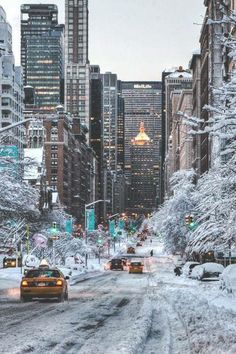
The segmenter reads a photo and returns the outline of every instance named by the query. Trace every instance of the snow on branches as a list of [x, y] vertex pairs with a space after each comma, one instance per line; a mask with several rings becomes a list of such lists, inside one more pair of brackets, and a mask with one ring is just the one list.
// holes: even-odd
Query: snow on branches
[[186, 170], [182, 170], [175, 173], [171, 179], [171, 185], [173, 196], [165, 202], [159, 211], [152, 216], [151, 222], [154, 232], [160, 234], [164, 241], [166, 251], [172, 253], [180, 252], [183, 253], [187, 245], [189, 232], [184, 222], [186, 214], [188, 214], [194, 209], [195, 203], [193, 198], [195, 174], [193, 170], [188, 171]]

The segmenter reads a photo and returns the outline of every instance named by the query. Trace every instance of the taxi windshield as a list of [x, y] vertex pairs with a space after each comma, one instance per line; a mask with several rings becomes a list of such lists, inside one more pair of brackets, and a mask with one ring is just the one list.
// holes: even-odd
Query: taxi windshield
[[60, 277], [60, 275], [59, 271], [55, 270], [45, 269], [35, 269], [33, 270], [29, 270], [26, 275], [25, 277], [27, 278], [42, 277], [56, 277], [56, 278]]

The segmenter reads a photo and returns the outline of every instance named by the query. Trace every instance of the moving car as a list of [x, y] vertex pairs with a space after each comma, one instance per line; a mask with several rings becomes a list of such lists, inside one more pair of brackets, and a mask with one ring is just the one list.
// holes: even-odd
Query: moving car
[[131, 246], [127, 248], [127, 254], [135, 254], [135, 248]]
[[60, 302], [68, 299], [68, 288], [66, 279], [69, 277], [65, 277], [57, 268], [52, 268], [44, 266], [42, 267], [39, 266], [38, 268], [29, 270], [22, 279], [20, 287], [20, 292], [21, 300], [25, 302], [33, 299], [34, 298], [57, 298]]
[[110, 266], [110, 270], [122, 270], [123, 272], [124, 268], [124, 263], [122, 259], [112, 259], [111, 262]]
[[129, 265], [129, 273], [143, 273], [143, 263], [140, 261], [131, 261]]
[[224, 272], [224, 268], [221, 264], [210, 262], [209, 262], [199, 265], [198, 265], [193, 269], [191, 274], [190, 277], [194, 279], [203, 280], [219, 280], [219, 275]]
[[4, 257], [3, 260], [3, 268], [13, 268], [17, 266], [21, 266], [21, 260], [20, 256], [18, 259], [15, 257]]

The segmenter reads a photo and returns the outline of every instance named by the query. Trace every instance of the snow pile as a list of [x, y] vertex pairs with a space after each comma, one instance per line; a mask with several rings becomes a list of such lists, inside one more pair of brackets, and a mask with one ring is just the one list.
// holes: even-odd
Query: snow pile
[[226, 267], [220, 277], [220, 287], [222, 290], [226, 290], [228, 293], [232, 293], [236, 295], [236, 264], [234, 264]]
[[200, 354], [211, 353], [236, 353], [235, 319], [235, 315], [229, 312], [213, 306], [209, 306], [208, 300], [200, 297], [199, 292], [194, 295], [182, 290], [177, 291], [169, 291], [168, 296], [175, 305], [175, 307], [181, 318], [185, 327], [186, 327], [191, 347], [191, 352]]
[[186, 262], [182, 269], [182, 272], [183, 276], [188, 277], [191, 273], [194, 268], [198, 265], [200, 264], [197, 262]]

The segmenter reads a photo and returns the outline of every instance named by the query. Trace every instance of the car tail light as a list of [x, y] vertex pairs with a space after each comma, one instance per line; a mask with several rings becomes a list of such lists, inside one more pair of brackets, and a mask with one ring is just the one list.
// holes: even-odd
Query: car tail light
[[56, 285], [58, 286], [62, 286], [63, 285], [63, 281], [61, 280], [57, 280]]
[[23, 286], [28, 286], [28, 282], [25, 280], [23, 280], [21, 284]]

